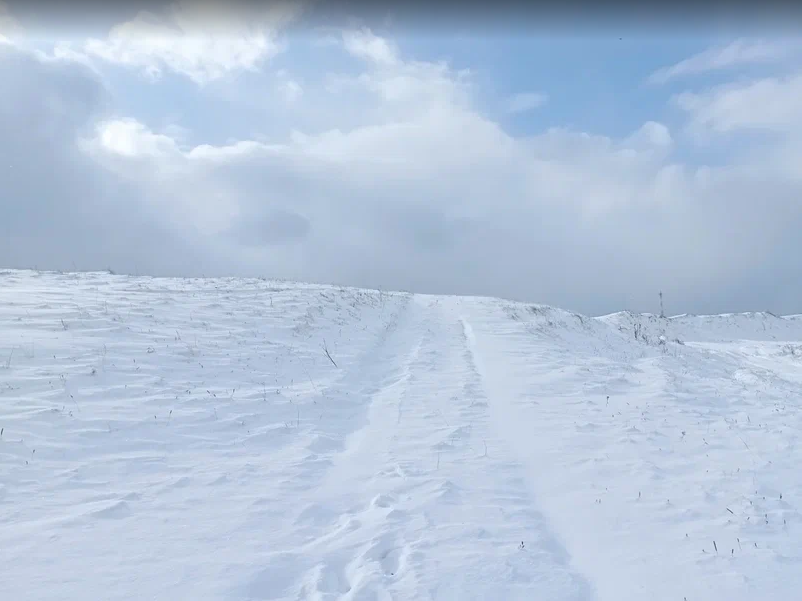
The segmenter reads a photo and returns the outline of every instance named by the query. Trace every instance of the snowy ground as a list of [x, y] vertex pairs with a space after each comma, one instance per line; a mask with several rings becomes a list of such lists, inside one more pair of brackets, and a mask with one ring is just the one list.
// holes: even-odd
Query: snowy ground
[[4, 600], [116, 600], [397, 599], [420, 600], [794, 600], [802, 589], [802, 413], [802, 319], [760, 314], [665, 318], [625, 314], [590, 319], [555, 309], [496, 300], [415, 296], [255, 280], [180, 280], [5, 271], [0, 273], [0, 592]]

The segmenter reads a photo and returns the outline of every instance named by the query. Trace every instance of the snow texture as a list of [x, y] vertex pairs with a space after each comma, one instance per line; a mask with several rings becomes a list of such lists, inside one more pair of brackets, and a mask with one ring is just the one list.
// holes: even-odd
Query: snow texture
[[3, 599], [48, 600], [455, 600], [717, 600], [794, 599], [802, 587], [802, 476], [800, 393], [802, 389], [802, 318], [755, 314], [664, 318], [623, 313], [593, 319], [557, 309], [483, 298], [438, 297], [244, 279], [177, 279], [3, 271], [0, 275], [0, 585]]

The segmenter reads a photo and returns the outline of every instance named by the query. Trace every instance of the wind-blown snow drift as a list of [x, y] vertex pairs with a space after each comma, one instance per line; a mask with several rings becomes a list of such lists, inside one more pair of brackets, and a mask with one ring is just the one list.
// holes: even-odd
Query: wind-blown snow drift
[[8, 599], [224, 599], [683, 600], [791, 599], [802, 586], [801, 455], [802, 319], [759, 314], [669, 318], [624, 313], [592, 319], [552, 308], [481, 298], [436, 297], [242, 279], [188, 280], [0, 271], [0, 589]]

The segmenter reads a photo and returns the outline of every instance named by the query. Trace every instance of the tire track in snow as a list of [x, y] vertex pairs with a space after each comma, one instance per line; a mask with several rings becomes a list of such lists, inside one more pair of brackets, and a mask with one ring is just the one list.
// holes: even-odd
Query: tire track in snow
[[[359, 530], [361, 523], [343, 503], [338, 492], [344, 484], [361, 485], [348, 476], [352, 464], [359, 465], [360, 461], [354, 454], [372, 433], [381, 431], [376, 422], [386, 413], [375, 409], [403, 384], [420, 348], [418, 318], [408, 298], [401, 311], [392, 319], [376, 343], [342, 379], [328, 389], [325, 400], [328, 408], [313, 429], [312, 442], [307, 445], [308, 453], [295, 468], [289, 492], [300, 499], [297, 513], [286, 518], [293, 526], [290, 536], [277, 536], [274, 543], [277, 548], [298, 550], [274, 554], [245, 588], [234, 592], [250, 599], [259, 599], [262, 590], [276, 589], [276, 579], [283, 583], [288, 598], [316, 599], [345, 598], [359, 580], [351, 560], [337, 552], [325, 552], [325, 561], [319, 561], [321, 554], [332, 543], [338, 548], [349, 540], [349, 534]], [[395, 572], [403, 559], [393, 539], [383, 536], [364, 543], [360, 556], [374, 558], [388, 574]], [[385, 507], [386, 503], [377, 497], [362, 514], [362, 519], [370, 519], [370, 510]]]
[[372, 397], [387, 386], [391, 386], [403, 376], [393, 359], [396, 355], [408, 352], [407, 341], [399, 338], [399, 330], [404, 331], [408, 326], [410, 297], [406, 297], [403, 303], [391, 317], [378, 336], [375, 343], [359, 359], [356, 364], [343, 373], [336, 381], [318, 393], [316, 404], [320, 411], [315, 417], [315, 422], [302, 438], [303, 450], [296, 451], [295, 455], [302, 455], [296, 468], [300, 469], [301, 477], [294, 470], [292, 479], [286, 482], [294, 490], [305, 490], [320, 483], [325, 475], [348, 444], [348, 439], [365, 426]]
[[420, 315], [407, 320], [408, 331], [398, 333], [409, 351], [393, 372], [402, 376], [383, 386], [377, 386], [371, 402], [366, 425], [337, 458], [308, 513], [322, 516], [303, 544], [293, 554], [294, 563], [302, 558], [305, 570], [295, 572], [293, 588], [302, 599], [514, 599], [555, 598], [580, 601], [593, 598], [591, 586], [570, 568], [570, 559], [549, 530], [547, 521], [538, 513], [519, 464], [509, 460], [503, 441], [494, 437], [489, 426], [488, 402], [469, 342], [470, 326], [439, 300], [416, 297], [411, 311]]
[[[784, 521], [792, 506], [778, 495], [790, 485], [777, 474], [791, 473], [792, 454], [779, 470], [777, 455], [758, 472], [759, 454], [747, 433], [759, 432], [762, 424], [779, 441], [786, 426], [776, 427], [781, 408], [754, 399], [754, 387], [742, 392], [731, 376], [744, 360], [722, 361], [721, 355], [702, 356], [689, 345], [676, 355], [659, 351], [623, 353], [625, 345], [597, 354], [599, 333], [578, 333], [567, 346], [568, 331], [556, 337], [547, 332], [534, 332], [505, 315], [498, 301], [464, 300], [465, 311], [474, 327], [476, 355], [493, 401], [491, 408], [497, 432], [506, 434], [510, 446], [525, 467], [527, 485], [542, 496], [542, 508], [574, 557], [574, 562], [593, 581], [599, 599], [692, 598], [719, 599], [752, 598], [776, 587], [798, 556]], [[784, 397], [785, 388], [773, 382], [760, 392], [774, 399]], [[685, 574], [680, 580], [669, 575], [675, 573]]]
[[[482, 408], [483, 430], [487, 446], [494, 455], [493, 473], [503, 474], [506, 485], [498, 488], [502, 493], [495, 498], [507, 519], [521, 526], [522, 547], [544, 573], [544, 579], [537, 582], [543, 586], [542, 592], [515, 598], [555, 598], [579, 601], [591, 601], [596, 599], [595, 587], [583, 574], [576, 570], [571, 555], [557, 535], [549, 521], [537, 507], [537, 497], [526, 478], [526, 464], [521, 462], [515, 454], [510, 452], [506, 438], [498, 436], [497, 432], [505, 433], [505, 429], [496, 430], [493, 415], [495, 399], [491, 402], [481, 366], [481, 361], [476, 352], [476, 339], [471, 323], [462, 315], [459, 320], [463, 358], [470, 376], [468, 380], [470, 390], [475, 390], [478, 406]], [[466, 413], [471, 410], [476, 411], [477, 403], [462, 409]], [[508, 512], [504, 508], [511, 500], [514, 510]]]

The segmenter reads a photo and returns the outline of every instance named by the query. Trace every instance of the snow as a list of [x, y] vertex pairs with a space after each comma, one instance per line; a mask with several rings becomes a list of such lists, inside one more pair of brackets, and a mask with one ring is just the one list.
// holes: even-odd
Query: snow
[[484, 298], [437, 297], [259, 280], [157, 278], [2, 271], [0, 282], [0, 587], [6, 599], [144, 599], [241, 600], [274, 599], [704, 600], [791, 599], [802, 586], [801, 454], [802, 318], [755, 314], [667, 318], [626, 313], [590, 318], [553, 308]]

